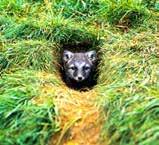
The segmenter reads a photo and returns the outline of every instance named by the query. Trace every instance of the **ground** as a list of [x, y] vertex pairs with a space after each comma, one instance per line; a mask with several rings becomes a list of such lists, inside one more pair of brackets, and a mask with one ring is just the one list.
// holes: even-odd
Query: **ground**
[[[50, 84], [44, 84], [41, 88], [42, 91], [45, 96], [49, 96], [49, 94], [53, 94], [57, 97], [53, 98], [55, 102], [55, 103], [58, 107], [58, 111], [59, 113], [57, 118], [60, 123], [60, 125], [61, 131], [52, 137], [52, 139], [50, 142], [51, 145], [102, 145], [102, 141], [100, 138], [100, 134], [102, 127], [102, 123], [105, 119], [104, 115], [101, 111], [96, 102], [97, 97], [97, 93], [94, 89], [87, 91], [80, 92], [80, 91], [68, 88], [64, 83], [60, 86], [55, 87]], [[53, 74], [45, 73], [40, 73], [39, 76], [44, 79], [48, 78]], [[39, 103], [43, 101], [44, 100], [44, 96], [40, 96], [36, 101]]]

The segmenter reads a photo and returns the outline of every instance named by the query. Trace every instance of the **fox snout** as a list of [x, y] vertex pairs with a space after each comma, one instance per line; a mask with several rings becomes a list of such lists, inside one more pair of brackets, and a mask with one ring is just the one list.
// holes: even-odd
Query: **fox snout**
[[81, 75], [79, 75], [75, 77], [75, 80], [78, 82], [80, 82], [84, 80], [85, 78]]

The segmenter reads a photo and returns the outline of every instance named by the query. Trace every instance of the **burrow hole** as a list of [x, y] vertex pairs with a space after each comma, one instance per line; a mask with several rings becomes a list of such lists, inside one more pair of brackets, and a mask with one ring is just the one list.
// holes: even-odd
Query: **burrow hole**
[[[90, 41], [81, 41], [83, 42], [73, 43], [69, 43], [69, 42], [61, 44], [60, 47], [60, 54], [59, 63], [61, 67], [59, 69], [60, 74], [63, 81], [69, 88], [76, 90], [83, 91], [87, 91], [91, 89], [96, 85], [97, 85], [97, 80], [99, 75], [98, 68], [100, 60], [99, 49], [100, 51], [100, 45], [99, 47], [100, 42], [95, 43]], [[81, 82], [71, 81], [71, 82], [66, 79], [65, 69], [62, 57], [63, 59], [63, 54], [64, 50], [66, 50], [70, 51], [74, 53], [78, 53], [80, 52], [84, 53], [90, 51], [95, 50], [97, 55], [96, 58], [97, 58], [95, 64], [95, 68], [93, 72], [93, 75], [89, 81], [88, 80]]]

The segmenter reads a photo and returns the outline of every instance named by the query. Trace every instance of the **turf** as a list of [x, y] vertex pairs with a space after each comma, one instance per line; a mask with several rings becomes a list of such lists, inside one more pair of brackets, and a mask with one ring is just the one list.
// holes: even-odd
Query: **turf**
[[[108, 144], [132, 145], [137, 144], [143, 145], [158, 144], [159, 94], [159, 60], [159, 42], [158, 38], [159, 10], [159, 1], [157, 0], [98, 0], [80, 0], [76, 1], [72, 0], [67, 0], [63, 1], [59, 0], [54, 1], [44, 0], [1, 0], [0, 3], [0, 90], [0, 142], [9, 145], [15, 144], [24, 145], [35, 144], [39, 145], [48, 144], [51, 137], [60, 130], [59, 123], [56, 118], [58, 115], [58, 107], [54, 101], [54, 93], [46, 97], [40, 88], [45, 84], [50, 83], [54, 87], [59, 87], [62, 82], [59, 78], [59, 66], [60, 54], [63, 49], [72, 49], [85, 50], [96, 49], [99, 54], [98, 78], [97, 85], [92, 88], [96, 91], [97, 97], [97, 103], [106, 115], [106, 120], [103, 125], [102, 136], [100, 137], [107, 140]], [[42, 72], [48, 72], [53, 75], [47, 79], [43, 79], [39, 74]], [[38, 101], [38, 97], [44, 95], [46, 98], [40, 104]]]

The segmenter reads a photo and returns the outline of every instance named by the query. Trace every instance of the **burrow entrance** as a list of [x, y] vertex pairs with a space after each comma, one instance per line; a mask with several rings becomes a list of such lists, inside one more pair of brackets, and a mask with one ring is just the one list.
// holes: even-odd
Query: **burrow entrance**
[[[62, 79], [65, 84], [70, 88], [76, 90], [82, 91], [86, 91], [92, 89], [97, 83], [98, 75], [99, 77], [98, 67], [100, 60], [99, 49], [100, 51], [100, 41], [94, 40], [96, 41], [91, 40], [93, 41], [84, 40], [86, 41], [75, 42], [67, 41], [69, 42], [60, 44], [60, 49], [59, 62], [60, 66], [59, 71]], [[76, 82], [76, 81], [71, 82], [71, 83], [67, 81], [65, 71], [63, 59], [62, 60], [64, 50], [67, 50], [73, 53], [77, 53], [81, 52], [83, 53], [94, 50], [96, 53], [97, 54], [96, 57], [97, 58], [95, 63], [94, 64], [95, 68], [93, 72], [93, 76], [91, 80], [91, 81]]]

